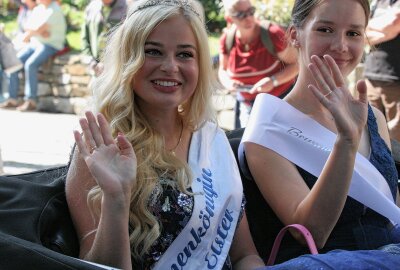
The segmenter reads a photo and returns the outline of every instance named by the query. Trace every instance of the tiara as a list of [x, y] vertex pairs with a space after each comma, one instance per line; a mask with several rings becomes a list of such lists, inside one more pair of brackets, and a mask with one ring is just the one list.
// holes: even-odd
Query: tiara
[[132, 14], [136, 12], [137, 11], [145, 9], [153, 6], [162, 5], [179, 7], [187, 11], [189, 11], [193, 13], [199, 17], [200, 18], [201, 18], [200, 14], [190, 5], [188, 0], [150, 0], [145, 3], [145, 4], [138, 6], [138, 7]]

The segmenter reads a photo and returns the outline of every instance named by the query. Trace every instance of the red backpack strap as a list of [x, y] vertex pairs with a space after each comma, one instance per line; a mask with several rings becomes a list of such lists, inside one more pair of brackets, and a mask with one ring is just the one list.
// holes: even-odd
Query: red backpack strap
[[293, 228], [300, 232], [303, 236], [306, 241], [306, 242], [311, 254], [318, 254], [318, 250], [317, 249], [313, 238], [311, 234], [308, 229], [304, 226], [299, 224], [290, 224], [292, 225], [288, 225], [281, 229], [274, 241], [272, 249], [268, 260], [266, 265], [269, 266], [273, 265], [275, 261], [282, 239], [288, 229]]

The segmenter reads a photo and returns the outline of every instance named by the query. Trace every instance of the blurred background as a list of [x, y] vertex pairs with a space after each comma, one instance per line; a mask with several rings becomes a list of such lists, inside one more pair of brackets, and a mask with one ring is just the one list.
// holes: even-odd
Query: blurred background
[[[68, 28], [67, 32], [67, 37], [68, 43], [72, 49], [78, 51], [81, 49], [80, 33], [80, 28], [84, 21], [84, 10], [90, 1], [91, 0], [61, 0], [61, 4], [64, 14], [66, 15]], [[210, 33], [209, 39], [212, 55], [218, 54], [218, 40], [222, 30], [227, 25], [224, 19], [223, 6], [222, 1], [218, 0], [200, 0], [204, 7], [207, 21], [207, 26]], [[283, 25], [288, 25], [290, 18], [290, 9], [293, 3], [293, 0], [263, 0], [259, 1], [253, 1], [253, 3], [257, 9], [259, 17], [273, 21]], [[0, 22], [5, 24], [4, 33], [9, 34], [16, 30], [17, 26], [16, 18], [20, 2], [17, 0], [0, 0]]]

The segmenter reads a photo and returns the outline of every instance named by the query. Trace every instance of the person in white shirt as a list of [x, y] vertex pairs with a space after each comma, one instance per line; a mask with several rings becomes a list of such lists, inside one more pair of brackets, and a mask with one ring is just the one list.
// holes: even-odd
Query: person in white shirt
[[[11, 73], [9, 77], [10, 81], [9, 86], [9, 99], [0, 104], [0, 108], [15, 108], [21, 111], [27, 111], [36, 110], [37, 88], [38, 88], [37, 73], [39, 66], [55, 54], [64, 47], [66, 35], [66, 23], [65, 18], [59, 5], [54, 0], [38, 0], [38, 6], [34, 8], [27, 24], [28, 28], [25, 31], [23, 39], [27, 44], [22, 50], [18, 52], [18, 58], [24, 63], [25, 79], [25, 101], [20, 107], [17, 100], [18, 94], [18, 72]], [[49, 33], [44, 36], [43, 33]]]

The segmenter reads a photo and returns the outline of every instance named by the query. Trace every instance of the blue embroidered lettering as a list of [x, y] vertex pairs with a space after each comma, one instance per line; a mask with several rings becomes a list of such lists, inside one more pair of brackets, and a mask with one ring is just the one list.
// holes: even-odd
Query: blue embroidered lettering
[[182, 266], [181, 268], [182, 270], [182, 267], [186, 265], [187, 261], [187, 257], [185, 261], [185, 258], [183, 253], [179, 253], [177, 257], [177, 261], [180, 266]]
[[178, 270], [183, 268], [181, 267], [177, 268], [179, 267], [175, 265], [177, 264], [172, 264], [171, 266], [171, 270]]
[[213, 217], [214, 215], [214, 211], [213, 213], [214, 207], [215, 206], [208, 201], [206, 201], [206, 209], [205, 209], [210, 216]]
[[[226, 238], [228, 232], [226, 231], [228, 231], [230, 227], [230, 223], [229, 222], [229, 226], [227, 221], [226, 218], [223, 218], [221, 223], [222, 227], [226, 232], [224, 239], [225, 238]], [[222, 231], [220, 234], [220, 227], [218, 227], [218, 235], [219, 233], [222, 237]]]
[[204, 185], [208, 185], [208, 186], [212, 185], [212, 179], [208, 176], [204, 174], [202, 174], [203, 180], [204, 178], [203, 183]]
[[202, 223], [204, 228], [206, 229], [204, 230], [208, 230], [208, 227], [209, 229], [211, 223], [210, 220], [209, 216], [204, 214], [204, 212], [202, 211], [199, 212], [203, 215], [200, 218], [202, 219]]
[[[213, 181], [211, 177], [209, 176], [212, 176], [203, 172], [202, 175], [203, 180], [203, 184], [209, 185], [211, 184], [212, 186], [212, 181]], [[206, 183], [207, 182], [209, 183]]]
[[188, 258], [192, 256], [191, 255], [190, 249], [193, 250], [195, 250], [197, 248], [197, 244], [195, 247], [192, 241], [189, 241], [188, 246], [183, 249], [185, 250], [183, 250], [185, 254]]
[[225, 211], [225, 216], [231, 223], [233, 221], [233, 217], [232, 217], [231, 213], [233, 213], [233, 211], [229, 211], [227, 208]]
[[198, 233], [197, 233], [199, 237], [203, 237], [206, 233], [208, 231], [204, 230], [204, 232], [202, 227], [199, 227], [198, 229]]
[[224, 238], [220, 239], [219, 237], [216, 237], [215, 242], [216, 243], [218, 244], [221, 249], [222, 249], [225, 243], [225, 242]]
[[202, 172], [208, 176], [211, 176], [212, 174], [212, 173], [210, 169], [206, 169], [204, 168], [203, 167]]
[[[178, 253], [175, 262], [171, 264], [171, 270], [181, 270], [189, 263], [189, 259], [193, 256], [194, 252], [198, 247], [211, 225], [211, 219], [215, 215], [214, 211], [215, 207], [214, 202], [214, 198], [218, 198], [218, 193], [213, 188], [213, 179], [211, 178], [212, 174], [211, 170], [202, 168], [202, 178], [196, 178], [197, 182], [201, 183], [204, 193], [203, 193], [205, 200], [205, 208], [199, 212], [199, 216], [201, 226], [197, 228], [191, 228], [190, 233], [193, 239], [188, 241], [186, 245], [181, 252]], [[232, 215], [233, 211], [226, 209], [220, 223], [217, 228], [217, 236], [211, 244], [211, 253], [207, 253], [205, 260], [206, 260], [208, 269], [214, 269], [218, 264], [218, 256], [222, 254], [223, 249], [225, 245], [225, 240], [228, 236], [231, 228], [233, 219]]]
[[218, 262], [218, 259], [216, 255], [212, 254], [210, 255], [211, 257], [210, 259], [208, 252], [205, 259], [207, 262], [207, 268], [210, 269], [214, 269]]
[[211, 185], [211, 187], [203, 186], [203, 189], [206, 195], [206, 199], [210, 200], [213, 204], [213, 197], [217, 198], [218, 196], [218, 195], [213, 189]]
[[[211, 246], [211, 250], [217, 255], [220, 255], [222, 253], [222, 249], [224, 245], [225, 244], [220, 242], [222, 241], [217, 237], [214, 242], [213, 242]], [[217, 247], [214, 245], [217, 244]]]
[[[193, 249], [192, 247], [192, 250], [196, 249], [198, 244], [201, 242], [201, 237], [205, 235], [203, 234], [202, 236], [201, 231], [202, 230], [198, 230], [198, 233], [200, 234], [196, 234], [195, 230], [192, 228], [190, 232], [191, 232], [191, 234], [195, 240], [197, 244]], [[189, 245], [191, 242], [190, 240], [190, 242]]]

